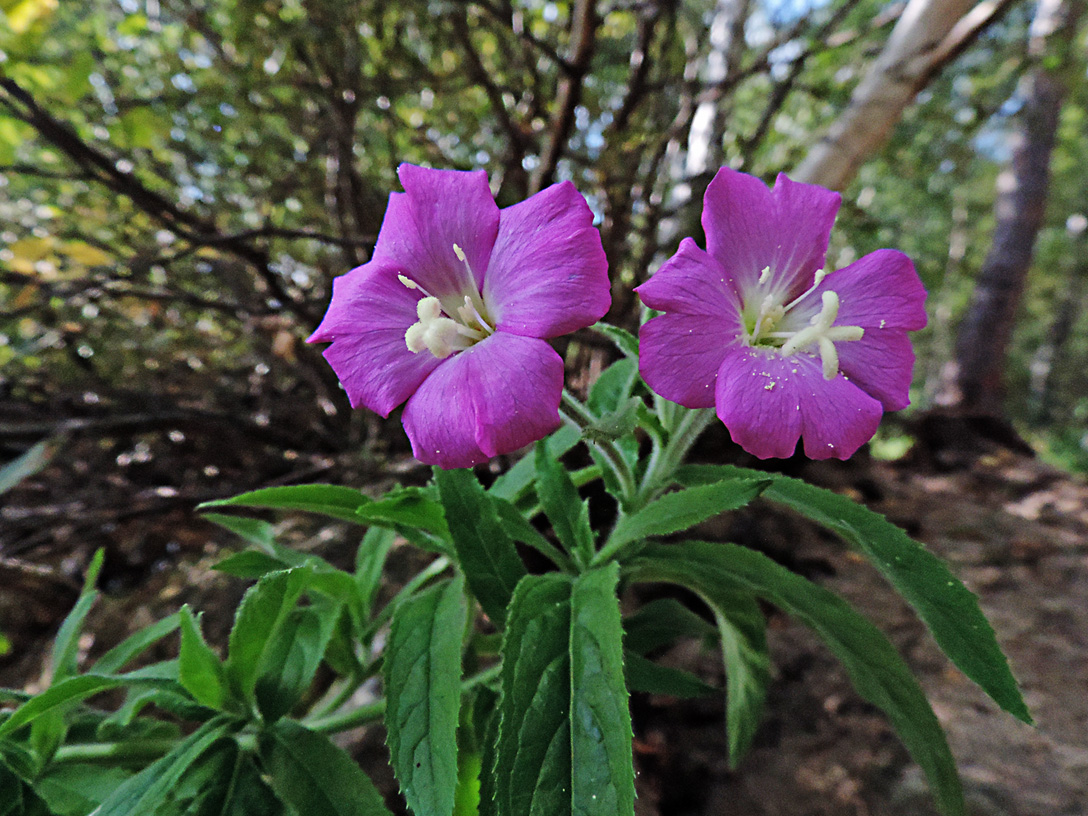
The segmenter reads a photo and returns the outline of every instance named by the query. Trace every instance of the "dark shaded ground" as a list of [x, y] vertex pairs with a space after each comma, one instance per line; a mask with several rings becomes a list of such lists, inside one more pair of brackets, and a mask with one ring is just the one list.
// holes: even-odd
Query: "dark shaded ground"
[[[934, 549], [980, 597], [1039, 723], [1033, 730], [1001, 712], [947, 662], [908, 610], [873, 571], [832, 535], [759, 503], [740, 515], [713, 521], [703, 532], [759, 548], [844, 595], [887, 631], [923, 681], [959, 761], [973, 816], [1078, 816], [1088, 811], [1088, 486], [1018, 453], [996, 448], [971, 457], [883, 464], [861, 458], [845, 465], [803, 465], [801, 475], [863, 500]], [[98, 653], [127, 633], [187, 603], [205, 611], [205, 631], [212, 642], [223, 642], [244, 583], [209, 571], [229, 537], [194, 516], [192, 503], [243, 489], [246, 464], [229, 448], [188, 435], [174, 442], [174, 456], [140, 462], [139, 439], [111, 443], [77, 438], [64, 461], [0, 499], [0, 630], [12, 641], [12, 652], [0, 658], [0, 686], [35, 687], [50, 637], [75, 597], [79, 575], [95, 546], [107, 546], [106, 597], [92, 616], [86, 649]], [[640, 815], [739, 814], [746, 816], [927, 816], [934, 812], [920, 774], [878, 712], [855, 696], [837, 663], [809, 632], [778, 613], [770, 618], [775, 674], [767, 716], [751, 755], [736, 773], [726, 769], [722, 701], [717, 697], [691, 701], [637, 696], [634, 700]], [[287, 522], [286, 533], [297, 546], [316, 549], [336, 563], [349, 561], [355, 541], [341, 530]], [[352, 473], [351, 483], [378, 483], [363, 465], [313, 458], [280, 462], [279, 481]], [[360, 760], [391, 786], [379, 729], [345, 735]], [[683, 643], [663, 658], [722, 684], [720, 659]], [[104, 478], [132, 500], [121, 510], [95, 507], [94, 483]]]

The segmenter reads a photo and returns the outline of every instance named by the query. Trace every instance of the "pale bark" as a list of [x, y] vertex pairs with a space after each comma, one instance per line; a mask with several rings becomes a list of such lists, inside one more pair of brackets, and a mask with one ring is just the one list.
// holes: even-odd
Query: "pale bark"
[[1028, 53], [1039, 62], [1025, 80], [1020, 130], [1013, 151], [1011, 167], [1000, 175], [995, 209], [997, 220], [992, 246], [985, 260], [958, 335], [955, 360], [946, 375], [947, 386], [938, 401], [964, 412], [1001, 417], [1004, 411], [1006, 353], [1015, 323], [1037, 236], [1045, 214], [1049, 182], [1049, 163], [1056, 137], [1060, 113], [1072, 66], [1072, 47], [1079, 18], [1085, 9], [1085, 0], [1040, 0], [1033, 23]]
[[886, 45], [854, 91], [849, 105], [791, 175], [795, 180], [818, 184], [840, 191], [852, 181], [862, 164], [884, 145], [907, 107], [943, 66], [960, 53], [988, 25], [1011, 5], [1012, 0], [986, 0], [975, 5], [973, 0], [910, 0], [899, 19]]

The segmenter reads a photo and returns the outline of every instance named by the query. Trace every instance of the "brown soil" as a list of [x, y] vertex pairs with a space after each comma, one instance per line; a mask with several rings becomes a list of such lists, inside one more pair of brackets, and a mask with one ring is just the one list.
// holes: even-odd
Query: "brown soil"
[[[934, 549], [980, 597], [1038, 724], [1032, 728], [1003, 713], [949, 664], [908, 609], [869, 566], [831, 535], [759, 502], [742, 514], [712, 522], [704, 532], [759, 548], [849, 598], [889, 634], [921, 678], [956, 754], [973, 816], [1079, 816], [1088, 811], [1088, 485], [1022, 455], [999, 451], [941, 469], [921, 460], [891, 464], [859, 461], [842, 466], [803, 465], [804, 476], [864, 501]], [[633, 699], [640, 815], [846, 816], [927, 816], [934, 813], [923, 779], [879, 713], [856, 696], [835, 660], [806, 629], [774, 612], [770, 630], [775, 669], [766, 718], [751, 754], [736, 772], [726, 768], [721, 698], [687, 700], [636, 695]], [[0, 630], [12, 641], [12, 652], [0, 658], [0, 686], [35, 688], [50, 638], [75, 597], [79, 575], [96, 543], [108, 545], [107, 594], [94, 612], [84, 644], [88, 653], [99, 653], [124, 635], [187, 602], [204, 611], [208, 639], [222, 643], [244, 584], [209, 571], [221, 548], [234, 545], [228, 536], [194, 516], [192, 496], [133, 491], [153, 508], [147, 513], [104, 519], [95, 537], [72, 536], [65, 513], [88, 513], [49, 485], [66, 484], [53, 469], [5, 496], [0, 541]], [[314, 548], [336, 563], [350, 562], [353, 539], [338, 527], [323, 528], [295, 520], [285, 523], [285, 532], [297, 546]], [[346, 735], [350, 746], [380, 781], [391, 786], [378, 729]], [[662, 658], [722, 685], [720, 661], [687, 642]], [[44, 532], [27, 546], [27, 516]], [[231, 484], [219, 496], [251, 485]]]

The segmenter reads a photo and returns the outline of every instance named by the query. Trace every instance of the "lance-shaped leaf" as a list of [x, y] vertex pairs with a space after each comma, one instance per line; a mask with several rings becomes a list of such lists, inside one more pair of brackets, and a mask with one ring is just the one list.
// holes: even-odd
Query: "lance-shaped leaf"
[[582, 501], [568, 472], [558, 461], [550, 456], [545, 445], [538, 443], [535, 449], [536, 489], [538, 497], [556, 535], [570, 553], [581, 553], [587, 558], [592, 554], [594, 547], [594, 535], [589, 522], [588, 505]]
[[359, 524], [367, 523], [355, 513], [362, 506], [369, 503], [370, 499], [357, 490], [344, 486], [321, 484], [310, 484], [264, 488], [226, 499], [211, 501], [199, 505], [198, 509], [218, 507], [244, 507], [299, 510], [316, 513]]
[[838, 596], [781, 566], [760, 553], [730, 544], [693, 541], [671, 546], [656, 545], [646, 549], [631, 565], [631, 578], [641, 581], [665, 581], [685, 586], [707, 598], [723, 591], [754, 593], [801, 620], [816, 631], [845, 666], [860, 695], [884, 711], [915, 760], [921, 766], [943, 812], [951, 816], [964, 815], [964, 803], [959, 779], [944, 733], [916, 679], [883, 633]]
[[630, 722], [623, 676], [619, 610], [615, 590], [618, 567], [614, 565], [573, 579], [555, 574], [525, 577], [514, 596], [505, 639], [499, 730], [491, 779], [482, 787], [494, 796], [482, 802], [481, 812], [501, 816], [563, 816], [574, 813], [604, 816], [633, 814], [633, 781]]
[[394, 615], [383, 664], [384, 683], [387, 703], [385, 717], [391, 761], [405, 798], [415, 816], [450, 816], [453, 811], [458, 780], [458, 755], [456, 734], [460, 707], [461, 649], [467, 613], [464, 595], [464, 581], [459, 578], [441, 583], [407, 600], [398, 607]]
[[205, 641], [198, 622], [187, 605], [182, 607], [180, 614], [181, 632], [181, 641], [179, 655], [179, 679], [181, 684], [193, 697], [199, 703], [213, 709], [222, 709], [229, 698], [230, 692], [223, 664]]
[[614, 562], [605, 568], [584, 573], [574, 581], [571, 602], [570, 654], [571, 658], [571, 701], [570, 720], [572, 759], [571, 790], [572, 812], [605, 816], [634, 814], [634, 781], [632, 761], [632, 730], [623, 672], [621, 623], [617, 589], [619, 565]]
[[264, 731], [259, 738], [258, 753], [273, 789], [279, 797], [299, 814], [327, 816], [391, 816], [381, 796], [370, 779], [352, 758], [323, 735], [315, 733], [292, 721], [284, 719]]
[[925, 623], [946, 655], [1006, 711], [1028, 723], [1033, 722], [993, 631], [980, 608], [976, 596], [962, 584], [939, 559], [882, 516], [842, 496], [793, 478], [729, 466], [686, 466], [677, 473], [682, 484], [701, 484], [726, 478], [759, 478], [772, 480], [762, 497], [785, 505], [835, 531], [865, 554], [885, 577], [910, 604]]
[[743, 507], [762, 492], [770, 482], [764, 479], [728, 479], [709, 484], [701, 485], [666, 494], [630, 516], [621, 516], [606, 544], [607, 551], [611, 552], [632, 541], [679, 532], [723, 512]]
[[219, 742], [237, 730], [238, 722], [221, 716], [207, 722], [182, 741], [168, 754], [129, 779], [114, 791], [94, 812], [96, 816], [127, 816], [156, 813], [161, 805], [168, 800], [182, 779], [199, 760]]
[[766, 620], [755, 599], [748, 593], [717, 590], [703, 596], [714, 612], [720, 635], [726, 675], [727, 736], [730, 766], [735, 768], [749, 749], [761, 721], [770, 678], [770, 661], [766, 638]]
[[446, 470], [435, 468], [434, 475], [459, 563], [471, 590], [489, 617], [500, 627], [505, 619], [507, 606], [518, 582], [525, 573], [525, 568], [511, 539], [502, 526], [489, 498], [471, 471], [466, 469]]

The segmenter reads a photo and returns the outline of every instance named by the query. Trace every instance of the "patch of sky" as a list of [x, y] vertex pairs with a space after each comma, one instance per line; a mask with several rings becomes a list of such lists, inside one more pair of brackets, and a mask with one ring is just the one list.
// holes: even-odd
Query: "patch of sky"
[[197, 89], [190, 76], [184, 73], [177, 73], [171, 77], [171, 84], [177, 89], [187, 93], [195, 93]]
[[760, 5], [761, 9], [771, 24], [777, 26], [787, 25], [795, 22], [811, 13], [829, 5], [830, 0], [764, 0]]
[[768, 55], [768, 60], [770, 64], [772, 77], [776, 80], [784, 80], [788, 74], [791, 64], [799, 58], [802, 52], [802, 47], [800, 41], [792, 40], [772, 50]]

